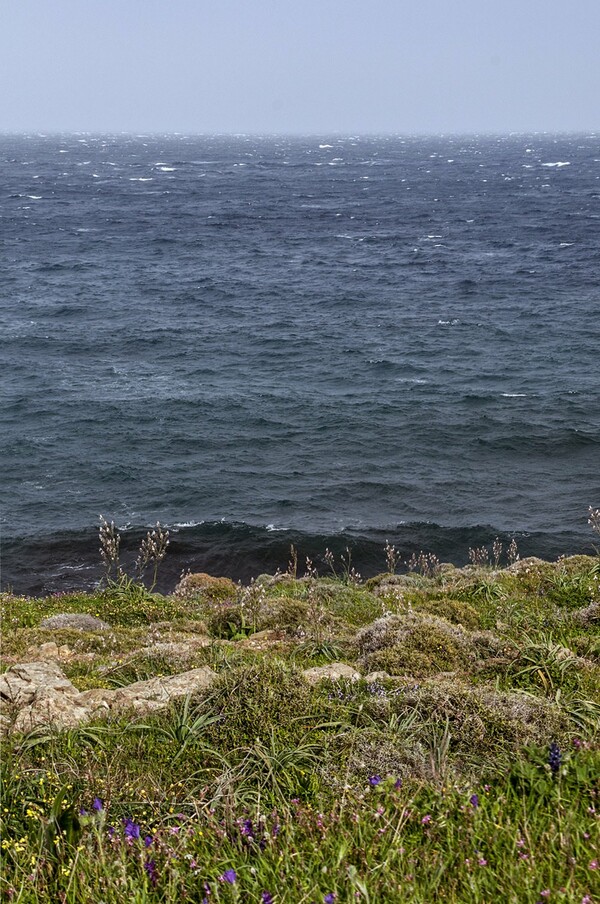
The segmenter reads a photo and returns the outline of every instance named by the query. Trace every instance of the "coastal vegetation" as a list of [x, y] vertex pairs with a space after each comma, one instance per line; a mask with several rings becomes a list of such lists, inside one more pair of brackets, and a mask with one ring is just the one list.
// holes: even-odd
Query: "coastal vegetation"
[[[155, 593], [156, 572], [168, 548], [168, 534], [158, 525], [147, 537], [133, 576], [120, 569], [118, 533], [105, 521], [100, 533], [107, 577], [97, 590], [34, 598], [2, 593], [2, 774], [0, 895], [9, 902], [116, 902], [327, 902], [571, 902], [591, 904], [599, 899], [600, 556], [570, 556], [554, 562], [519, 558], [517, 549], [471, 549], [470, 565], [457, 569], [424, 552], [403, 564], [390, 544], [382, 551], [382, 574], [363, 582], [348, 553], [339, 561], [326, 550], [321, 562], [304, 562], [293, 549], [287, 570], [240, 586], [227, 579], [201, 574], [185, 574], [169, 596]], [[51, 717], [36, 700], [34, 671], [49, 675], [67, 703]], [[590, 527], [600, 533], [600, 511], [590, 510]]]

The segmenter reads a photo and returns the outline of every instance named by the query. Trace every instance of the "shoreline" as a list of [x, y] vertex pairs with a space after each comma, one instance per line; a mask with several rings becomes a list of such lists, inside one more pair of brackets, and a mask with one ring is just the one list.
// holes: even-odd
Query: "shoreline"
[[[521, 558], [533, 556], [551, 562], [564, 555], [594, 554], [593, 537], [584, 524], [580, 532], [498, 531], [486, 524], [469, 527], [444, 527], [436, 524], [420, 522], [399, 525], [396, 529], [347, 530], [336, 533], [317, 533], [257, 526], [241, 522], [205, 522], [197, 525], [171, 530], [169, 550], [161, 569], [157, 589], [162, 592], [171, 591], [186, 570], [216, 574], [246, 583], [262, 573], [286, 569], [292, 543], [297, 550], [301, 569], [307, 556], [312, 559], [319, 572], [326, 575], [328, 569], [323, 557], [326, 549], [330, 549], [338, 559], [349, 547], [353, 566], [366, 579], [385, 570], [385, 541], [395, 545], [401, 560], [405, 562], [422, 551], [434, 554], [439, 560], [460, 567], [469, 563], [469, 549], [485, 546], [490, 550], [497, 536], [506, 550], [512, 539], [516, 541]], [[65, 531], [47, 535], [3, 539], [0, 557], [0, 591], [12, 590], [16, 593], [41, 596], [72, 590], [93, 590], [102, 576], [97, 529], [90, 527], [79, 531]], [[121, 532], [123, 561], [127, 567], [133, 563], [146, 528], [132, 528]]]

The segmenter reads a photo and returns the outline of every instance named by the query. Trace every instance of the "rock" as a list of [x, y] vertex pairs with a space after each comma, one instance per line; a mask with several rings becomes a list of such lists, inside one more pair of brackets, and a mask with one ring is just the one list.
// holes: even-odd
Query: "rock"
[[164, 708], [171, 702], [209, 687], [217, 676], [211, 668], [203, 667], [179, 674], [134, 683], [126, 687], [114, 689], [96, 689], [81, 693], [65, 676], [55, 661], [43, 661], [17, 664], [0, 676], [0, 726], [4, 730], [26, 731], [42, 725], [51, 725], [58, 729], [71, 728], [103, 713], [133, 710], [139, 713], [153, 711]]
[[145, 713], [165, 708], [173, 701], [193, 694], [210, 686], [217, 676], [213, 670], [206, 666], [175, 675], [160, 677], [134, 683], [128, 686], [115, 689], [93, 689], [80, 694], [79, 699], [96, 713], [104, 711], [126, 711], [132, 709], [139, 713]]
[[0, 710], [3, 726], [18, 731], [27, 731], [42, 724], [53, 724], [60, 728], [73, 727], [89, 716], [89, 711], [79, 698], [79, 692], [65, 676], [56, 663], [51, 661], [16, 664], [0, 677]]
[[110, 625], [97, 617], [86, 614], [74, 613], [61, 613], [46, 618], [42, 620], [40, 627], [48, 629], [70, 629], [91, 632], [98, 632], [112, 629]]
[[75, 655], [73, 651], [68, 645], [64, 644], [59, 647], [54, 641], [42, 643], [39, 647], [32, 647], [27, 650], [27, 655], [37, 660], [70, 659]]
[[245, 649], [263, 650], [286, 641], [287, 637], [285, 631], [273, 629], [265, 629], [251, 635], [237, 644]]
[[322, 680], [343, 680], [356, 681], [361, 678], [360, 673], [345, 663], [336, 662], [307, 669], [302, 672], [303, 677], [311, 684], [315, 684]]
[[365, 681], [369, 683], [373, 683], [382, 681], [391, 679], [391, 677], [388, 672], [384, 671], [374, 671], [365, 676]]

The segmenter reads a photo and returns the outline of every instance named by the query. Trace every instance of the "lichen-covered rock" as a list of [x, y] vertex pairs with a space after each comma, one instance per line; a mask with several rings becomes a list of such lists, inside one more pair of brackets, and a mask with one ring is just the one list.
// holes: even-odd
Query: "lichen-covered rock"
[[81, 631], [96, 632], [110, 630], [111, 626], [106, 622], [99, 618], [88, 614], [74, 613], [60, 613], [43, 619], [40, 624], [40, 628], [51, 629], [69, 629]]
[[361, 677], [360, 673], [350, 666], [344, 663], [336, 662], [321, 666], [313, 667], [303, 671], [302, 676], [311, 684], [315, 684], [323, 680], [330, 680], [334, 681], [338, 680], [357, 681]]

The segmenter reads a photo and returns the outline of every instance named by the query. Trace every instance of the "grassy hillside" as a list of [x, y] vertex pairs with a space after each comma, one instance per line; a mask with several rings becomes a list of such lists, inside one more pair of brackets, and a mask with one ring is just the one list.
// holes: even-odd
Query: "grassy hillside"
[[[210, 665], [217, 675], [208, 689], [150, 714], [113, 713], [62, 731], [43, 724], [26, 733], [10, 731], [11, 707], [4, 708], [1, 895], [8, 901], [117, 902], [125, 901], [272, 902], [578, 902], [600, 901], [599, 835], [600, 559], [580, 555], [551, 563], [525, 559], [503, 569], [479, 563], [459, 570], [422, 557], [408, 574], [383, 574], [364, 583], [343, 563], [330, 562], [330, 576], [284, 574], [264, 576], [245, 589], [223, 579], [187, 576], [171, 596], [161, 596], [122, 576], [95, 593], [61, 594], [41, 600], [2, 594], [2, 667], [51, 658], [78, 689], [112, 688]], [[88, 613], [108, 623], [101, 631], [41, 625], [42, 620], [58, 613]], [[304, 671], [333, 662], [345, 663], [361, 674], [358, 680], [309, 680]]]

